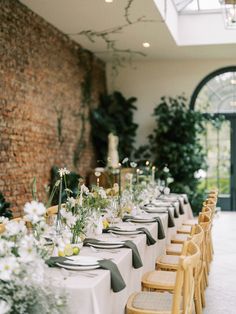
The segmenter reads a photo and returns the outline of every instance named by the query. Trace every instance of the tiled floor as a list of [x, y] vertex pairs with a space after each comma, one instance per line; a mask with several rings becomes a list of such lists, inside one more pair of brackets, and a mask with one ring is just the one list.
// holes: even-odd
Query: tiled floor
[[220, 212], [216, 217], [214, 221], [213, 232], [214, 248], [215, 252], [214, 259], [211, 265], [211, 270], [209, 278], [209, 286], [206, 291], [206, 298], [207, 304], [203, 314], [236, 314], [236, 212]]

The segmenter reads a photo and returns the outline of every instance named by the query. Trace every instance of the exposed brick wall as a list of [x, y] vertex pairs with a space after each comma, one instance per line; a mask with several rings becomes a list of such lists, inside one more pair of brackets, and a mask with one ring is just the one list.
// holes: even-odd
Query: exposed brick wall
[[[4, 194], [7, 200], [11, 202], [16, 216], [21, 215], [24, 202], [31, 199], [30, 184], [34, 176], [37, 178], [37, 184], [40, 198], [45, 198], [44, 186], [48, 184], [50, 175], [50, 170], [53, 165], [64, 166], [77, 171], [83, 175], [94, 165], [94, 153], [90, 138], [90, 125], [88, 119], [89, 106], [83, 99], [83, 90], [81, 86], [85, 81], [89, 69], [91, 73], [92, 95], [90, 105], [96, 106], [99, 94], [105, 90], [105, 73], [104, 64], [90, 53], [85, 51], [78, 45], [16, 0], [0, 0], [0, 7], [0, 189]], [[83, 140], [78, 147], [82, 126], [81, 113], [85, 113], [85, 123]], [[61, 126], [61, 133], [57, 128]]]

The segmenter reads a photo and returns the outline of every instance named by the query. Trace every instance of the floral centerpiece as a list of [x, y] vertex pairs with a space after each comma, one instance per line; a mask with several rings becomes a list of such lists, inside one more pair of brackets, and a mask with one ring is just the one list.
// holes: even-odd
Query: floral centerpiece
[[[92, 187], [91, 192], [83, 183], [82, 185], [80, 181], [79, 186], [79, 193], [75, 198], [68, 196], [67, 201], [60, 209], [60, 218], [65, 227], [70, 231], [72, 236], [71, 243], [74, 244], [80, 242], [85, 236], [92, 224], [95, 228], [97, 226], [100, 220], [101, 215], [101, 211], [108, 205], [109, 201], [106, 194], [105, 190], [101, 187], [97, 186]], [[70, 192], [68, 189], [68, 195]]]
[[64, 313], [65, 309], [65, 297], [54, 291], [45, 277], [47, 266], [44, 262], [48, 255], [45, 244], [45, 239], [43, 235], [46, 229], [45, 219], [44, 216], [46, 209], [42, 203], [32, 201], [31, 203], [27, 203], [24, 208], [26, 216], [25, 217], [31, 225], [32, 233], [29, 233], [23, 220], [16, 221], [14, 220], [10, 221], [6, 218], [0, 217], [0, 221], [4, 226], [4, 230], [0, 237], [0, 314], [46, 313], [55, 314]]

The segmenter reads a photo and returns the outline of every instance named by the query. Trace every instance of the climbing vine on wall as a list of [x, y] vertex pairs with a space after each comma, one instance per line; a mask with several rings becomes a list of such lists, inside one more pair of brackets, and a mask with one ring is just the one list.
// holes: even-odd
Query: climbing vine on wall
[[99, 51], [100, 54], [109, 52], [111, 54], [112, 66], [112, 73], [115, 77], [118, 73], [119, 68], [125, 66], [126, 63], [132, 63], [132, 59], [136, 56], [141, 56], [145, 57], [147, 55], [141, 51], [134, 50], [128, 49], [120, 49], [113, 35], [119, 34], [126, 29], [136, 24], [142, 23], [153, 22], [158, 22], [155, 20], [148, 19], [144, 16], [141, 16], [135, 19], [131, 19], [130, 13], [135, 0], [128, 0], [126, 5], [124, 8], [124, 20], [125, 20], [123, 24], [106, 29], [100, 31], [96, 31], [91, 29], [87, 30], [83, 30], [76, 33], [68, 34], [71, 36], [85, 36], [91, 43], [95, 43], [97, 40], [101, 40], [105, 43], [106, 51]]
[[80, 85], [81, 93], [80, 111], [74, 116], [79, 117], [78, 125], [80, 126], [79, 137], [77, 143], [74, 153], [73, 160], [74, 166], [77, 167], [78, 165], [83, 151], [86, 146], [86, 139], [85, 135], [86, 129], [86, 123], [89, 119], [89, 116], [92, 99], [92, 71], [93, 57], [92, 53], [82, 48], [79, 52], [79, 60], [80, 66], [83, 68], [84, 76], [83, 80]]

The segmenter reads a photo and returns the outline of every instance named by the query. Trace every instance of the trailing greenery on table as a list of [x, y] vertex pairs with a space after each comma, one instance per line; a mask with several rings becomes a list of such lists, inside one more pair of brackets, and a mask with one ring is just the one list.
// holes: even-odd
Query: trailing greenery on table
[[99, 106], [95, 109], [91, 111], [91, 115], [92, 135], [94, 145], [96, 149], [97, 153], [98, 160], [103, 162], [102, 164], [106, 163], [108, 146], [108, 134], [111, 132], [119, 137], [119, 153], [120, 161], [126, 157], [130, 158], [132, 153], [134, 149], [134, 144], [135, 140], [136, 132], [138, 125], [133, 122], [133, 118], [134, 110], [137, 109], [134, 103], [137, 99], [135, 97], [131, 97], [126, 99], [120, 92], [116, 91], [109, 95], [104, 94], [100, 97], [100, 101]]

